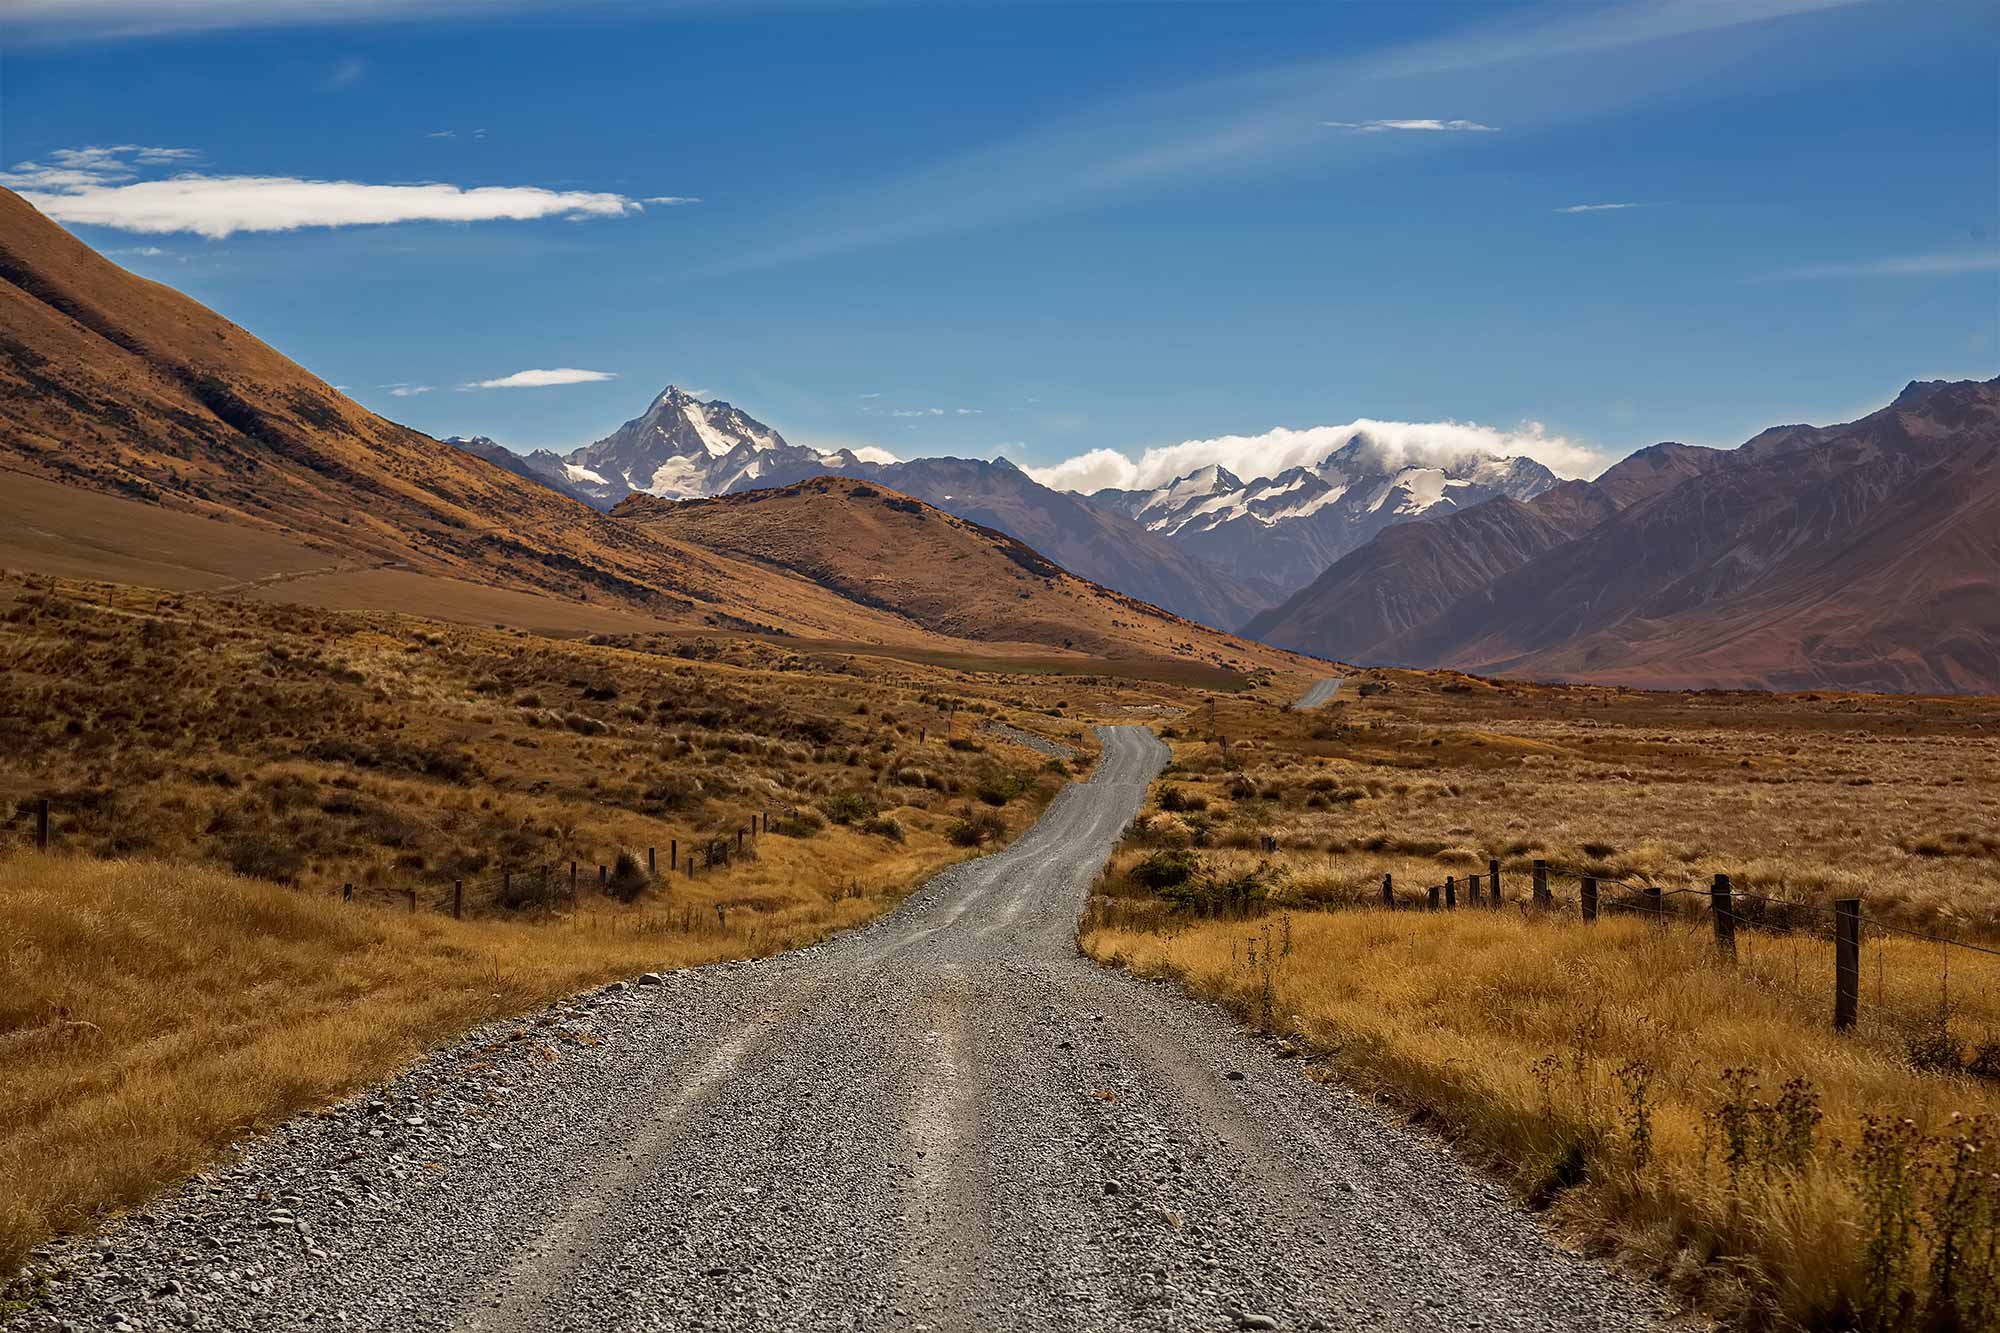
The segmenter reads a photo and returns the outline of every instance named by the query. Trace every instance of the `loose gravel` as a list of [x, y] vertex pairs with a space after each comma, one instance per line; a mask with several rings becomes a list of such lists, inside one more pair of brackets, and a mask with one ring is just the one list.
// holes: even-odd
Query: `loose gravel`
[[1173, 988], [1098, 967], [1077, 955], [1073, 934], [1078, 904], [1166, 756], [1143, 728], [1103, 728], [1104, 753], [1091, 782], [1068, 786], [1033, 830], [1001, 854], [952, 867], [889, 917], [818, 946], [772, 959], [639, 978], [476, 1033], [369, 1094], [290, 1123], [93, 1239], [58, 1246], [39, 1261], [51, 1295], [7, 1329], [665, 1330], [670, 1329], [1637, 1329], [1657, 1324], [1661, 1299], [1555, 1247], [1534, 1221], [1428, 1137], [1390, 1124], [1365, 1100], [1306, 1078], [1299, 1061]]
[[1333, 699], [1342, 681], [1342, 677], [1330, 677], [1316, 681], [1294, 705], [1294, 711], [1305, 711], [1319, 708]]

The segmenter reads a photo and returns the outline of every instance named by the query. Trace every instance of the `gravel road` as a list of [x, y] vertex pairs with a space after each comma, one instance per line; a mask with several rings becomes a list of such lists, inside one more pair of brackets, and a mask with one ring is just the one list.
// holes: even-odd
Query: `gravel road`
[[1295, 711], [1311, 710], [1322, 706], [1332, 700], [1342, 682], [1341, 676], [1317, 680], [1294, 705]]
[[985, 727], [986, 731], [1048, 756], [1068, 760], [1075, 757], [1076, 749], [1070, 745], [996, 721], [989, 721]]
[[1639, 1329], [1661, 1319], [1659, 1298], [1553, 1246], [1537, 1224], [1426, 1136], [1390, 1125], [1366, 1100], [1304, 1078], [1300, 1063], [1175, 989], [1095, 966], [1075, 952], [1073, 924], [1087, 887], [1166, 756], [1148, 731], [1108, 727], [1094, 779], [1065, 789], [1034, 829], [1003, 853], [946, 870], [896, 912], [865, 928], [789, 956], [641, 979], [476, 1034], [367, 1096], [292, 1123], [100, 1237], [61, 1250], [51, 1300], [10, 1327], [437, 1330], [842, 1329]]

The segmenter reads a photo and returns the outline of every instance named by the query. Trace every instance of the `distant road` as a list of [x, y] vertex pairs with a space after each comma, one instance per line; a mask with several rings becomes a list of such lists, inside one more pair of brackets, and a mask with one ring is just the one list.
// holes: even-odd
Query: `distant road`
[[1659, 1297], [1557, 1247], [1534, 1219], [1424, 1134], [1394, 1124], [1367, 1099], [1321, 1082], [1215, 1008], [1078, 956], [1074, 924], [1091, 884], [1170, 754], [1145, 728], [1107, 727], [1093, 778], [1067, 786], [1032, 829], [1001, 853], [951, 867], [884, 919], [816, 946], [758, 962], [702, 968], [593, 993], [437, 1053], [371, 1095], [296, 1121], [84, 1246], [43, 1309], [0, 1328], [173, 1326], [176, 1312], [210, 1331], [340, 1327], [354, 1333], [652, 1333], [678, 1329], [916, 1333], [1203, 1333], [1234, 1328], [1629, 1332], [1657, 1326]]
[[1293, 707], [1298, 711], [1309, 710], [1322, 706], [1333, 698], [1343, 678], [1339, 677], [1329, 677], [1315, 682], [1306, 693]]

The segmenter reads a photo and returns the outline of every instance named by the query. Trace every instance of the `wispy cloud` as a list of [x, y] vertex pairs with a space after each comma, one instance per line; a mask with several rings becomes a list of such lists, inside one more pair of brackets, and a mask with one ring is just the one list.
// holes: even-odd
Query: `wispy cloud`
[[[1625, 0], [1593, 5], [1461, 7], [1488, 17], [1411, 45], [1158, 86], [1096, 103], [899, 178], [871, 181], [802, 206], [782, 231], [748, 240], [743, 251], [706, 271], [727, 274], [1002, 225], [1177, 188], [1228, 189], [1227, 181], [1309, 159], [1317, 170], [1364, 170], [1383, 157], [1496, 134], [1525, 132], [1597, 114], [1648, 97], [1674, 95], [1719, 66], [1740, 64], [1753, 42], [1681, 43], [1668, 52], [1644, 48], [1650, 43], [1860, 3], [1852, 0]], [[1439, 129], [1393, 131], [1391, 118], [1370, 119], [1382, 107], [1453, 110], [1458, 117], [1434, 119]], [[1565, 79], [1580, 59], [1593, 63], [1587, 79]], [[1454, 119], [1489, 129], [1451, 131]], [[1396, 118], [1407, 125], [1431, 125], [1432, 119]], [[1329, 134], [1327, 120], [1352, 132]], [[1776, 28], [1759, 40], [1782, 41]]]
[[857, 395], [858, 398], [864, 400], [871, 400], [878, 399], [883, 395], [877, 390], [876, 392], [865, 392]]
[[160, 257], [166, 253], [162, 248], [155, 246], [141, 246], [137, 247], [114, 248], [104, 251], [105, 254], [114, 256], [151, 257]]
[[328, 87], [336, 89], [351, 87], [365, 76], [367, 68], [366, 63], [359, 58], [347, 57], [336, 63], [328, 75]]
[[893, 409], [889, 415], [900, 418], [912, 418], [941, 416], [945, 415], [944, 409], [936, 407], [929, 408]]
[[521, 186], [460, 186], [444, 183], [384, 185], [286, 176], [213, 175], [186, 171], [156, 179], [134, 179], [197, 158], [194, 150], [125, 145], [58, 150], [0, 173], [0, 183], [14, 188], [45, 214], [61, 222], [99, 226], [141, 234], [191, 233], [219, 239], [241, 232], [279, 232], [311, 227], [340, 227], [404, 223], [625, 217], [643, 211], [644, 203], [621, 194]]
[[2000, 270], [2000, 249], [1889, 257], [1857, 261], [1803, 266], [1782, 271], [1777, 276], [1788, 279], [1808, 279], [1862, 277], [1918, 277], [1943, 276]]
[[665, 206], [677, 206], [698, 204], [704, 202], [700, 197], [692, 196], [680, 196], [667, 195], [645, 197], [642, 202], [646, 204]]
[[1327, 120], [1320, 122], [1323, 127], [1341, 129], [1359, 133], [1377, 133], [1397, 131], [1494, 133], [1499, 131], [1499, 127], [1464, 119], [1427, 119], [1379, 119], [1356, 122]]
[[382, 386], [393, 396], [401, 398], [412, 397], [427, 393], [432, 392], [435, 386], [421, 384], [400, 383]]
[[456, 137], [456, 131], [449, 129], [428, 132], [425, 137], [435, 139], [448, 139]]
[[593, 370], [570, 368], [531, 369], [492, 379], [478, 381], [462, 386], [467, 389], [483, 389], [545, 387], [611, 380], [617, 378], [616, 373]]
[[1605, 202], [1572, 205], [1561, 207], [1554, 210], [1557, 214], [1573, 215], [1625, 210], [1643, 207], [1641, 204], [1629, 202]]
[[982, 410], [963, 407], [955, 408], [955, 415], [964, 416], [978, 415], [982, 414]]
[[1539, 422], [1527, 422], [1512, 430], [1450, 421], [1416, 423], [1359, 419], [1344, 425], [1275, 429], [1257, 435], [1216, 437], [1145, 449], [1137, 459], [1113, 449], [1095, 449], [1049, 467], [1024, 469], [1035, 479], [1054, 488], [1087, 493], [1101, 488], [1150, 489], [1215, 463], [1245, 480], [1273, 476], [1292, 468], [1315, 466], [1336, 450], [1358, 442], [1384, 466], [1433, 465], [1484, 456], [1522, 456], [1535, 459], [1562, 476], [1592, 476], [1612, 460], [1594, 447], [1547, 431]]

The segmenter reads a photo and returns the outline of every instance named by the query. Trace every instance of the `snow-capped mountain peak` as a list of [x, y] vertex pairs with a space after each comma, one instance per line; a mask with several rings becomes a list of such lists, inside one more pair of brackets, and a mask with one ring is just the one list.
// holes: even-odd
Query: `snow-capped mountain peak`
[[765, 473], [779, 459], [818, 457], [813, 451], [790, 445], [775, 431], [722, 399], [702, 399], [671, 383], [652, 400], [646, 411], [605, 437], [562, 456], [534, 460], [542, 473], [561, 480], [606, 509], [634, 491], [672, 498], [690, 498], [716, 494]]

